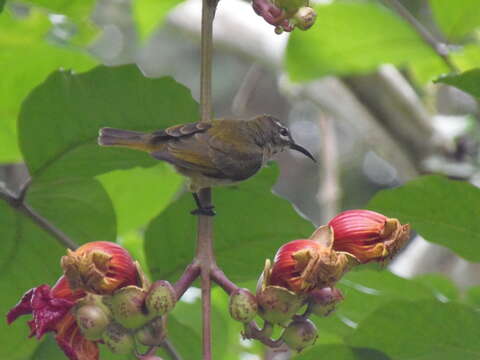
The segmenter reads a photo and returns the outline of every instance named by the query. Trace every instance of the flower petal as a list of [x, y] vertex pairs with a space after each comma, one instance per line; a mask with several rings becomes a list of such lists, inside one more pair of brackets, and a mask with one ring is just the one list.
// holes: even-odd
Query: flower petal
[[59, 346], [70, 360], [99, 360], [99, 350], [97, 345], [95, 342], [88, 340], [82, 335], [80, 330], [73, 315], [69, 313], [57, 324], [56, 329], [57, 333], [56, 340]]

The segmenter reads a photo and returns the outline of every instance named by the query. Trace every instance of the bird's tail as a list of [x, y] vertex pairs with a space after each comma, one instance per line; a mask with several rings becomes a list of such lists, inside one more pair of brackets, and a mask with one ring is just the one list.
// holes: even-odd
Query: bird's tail
[[99, 134], [98, 140], [98, 144], [104, 146], [114, 146], [125, 147], [145, 151], [152, 151], [152, 134], [140, 132], [118, 129], [105, 127], [100, 129]]

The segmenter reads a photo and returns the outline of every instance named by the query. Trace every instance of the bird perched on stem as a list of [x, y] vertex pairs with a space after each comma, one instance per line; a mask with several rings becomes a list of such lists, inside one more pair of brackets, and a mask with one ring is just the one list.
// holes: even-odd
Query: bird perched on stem
[[165, 161], [173, 165], [179, 173], [190, 178], [189, 190], [193, 192], [198, 208], [191, 213], [214, 216], [213, 206], [202, 206], [197, 193], [201, 189], [221, 185], [228, 185], [247, 179], [260, 170], [262, 166], [277, 153], [289, 148], [300, 152], [315, 161], [312, 155], [304, 148], [294, 142], [288, 129], [272, 116], [263, 115], [249, 120], [239, 120], [221, 119], [177, 125], [169, 128], [148, 133], [109, 128], [100, 129], [98, 143], [103, 146], [119, 146], [149, 152], [154, 158]]

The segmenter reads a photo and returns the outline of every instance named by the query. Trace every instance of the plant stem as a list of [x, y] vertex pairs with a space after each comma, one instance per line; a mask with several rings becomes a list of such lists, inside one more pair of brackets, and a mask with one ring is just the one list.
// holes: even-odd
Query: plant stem
[[[198, 220], [197, 251], [196, 258], [200, 265], [202, 296], [202, 323], [203, 345], [203, 360], [211, 360], [212, 356], [211, 331], [211, 280], [210, 278], [211, 270], [216, 266], [213, 251], [213, 217], [209, 216], [199, 215]], [[201, 78], [200, 91], [201, 121], [210, 121], [212, 118], [212, 69], [213, 47], [213, 24], [218, 0], [203, 0], [202, 7], [201, 40]], [[206, 206], [211, 205], [211, 188], [201, 189], [198, 195], [201, 203]]]
[[223, 271], [220, 268], [216, 267], [211, 271], [211, 279], [220, 286], [221, 286], [224, 291], [229, 295], [234, 291], [239, 288], [236, 284], [234, 284], [231, 280], [227, 278]]
[[172, 360], [182, 360], [182, 358], [173, 345], [168, 339], [165, 339], [162, 344], [161, 346], [164, 348], [165, 352], [169, 355]]
[[19, 197], [15, 196], [6, 189], [0, 188], [0, 199], [4, 200], [8, 204], [14, 209], [29, 218], [34, 222], [41, 228], [52, 236], [63, 246], [68, 248], [74, 250], [79, 246], [59, 229], [50, 223], [43, 217], [33, 209], [26, 204], [24, 200], [26, 188], [22, 189], [21, 196]]
[[408, 22], [415, 30], [423, 40], [426, 43], [440, 56], [449, 69], [453, 72], [458, 72], [458, 68], [456, 66], [451, 60], [449, 56], [449, 50], [447, 45], [437, 40], [407, 9], [397, 0], [385, 0], [383, 1], [396, 11], [398, 15]]
[[177, 297], [177, 302], [182, 297], [185, 292], [200, 274], [200, 265], [196, 262], [191, 263], [193, 264], [188, 265], [184, 272], [180, 278], [173, 286]]

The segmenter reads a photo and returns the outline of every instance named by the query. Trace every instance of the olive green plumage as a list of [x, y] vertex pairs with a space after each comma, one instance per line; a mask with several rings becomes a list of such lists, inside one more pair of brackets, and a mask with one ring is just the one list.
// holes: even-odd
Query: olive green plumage
[[154, 158], [165, 161], [173, 165], [182, 174], [191, 179], [190, 190], [196, 192], [203, 188], [234, 183], [248, 178], [255, 174], [274, 154], [289, 148], [299, 151], [313, 159], [310, 153], [299, 145], [295, 144], [287, 129], [274, 117], [263, 115], [250, 120], [238, 120], [222, 119], [178, 125], [163, 130], [147, 133], [108, 128], [101, 128], [98, 143], [104, 146], [120, 146], [149, 152]]

